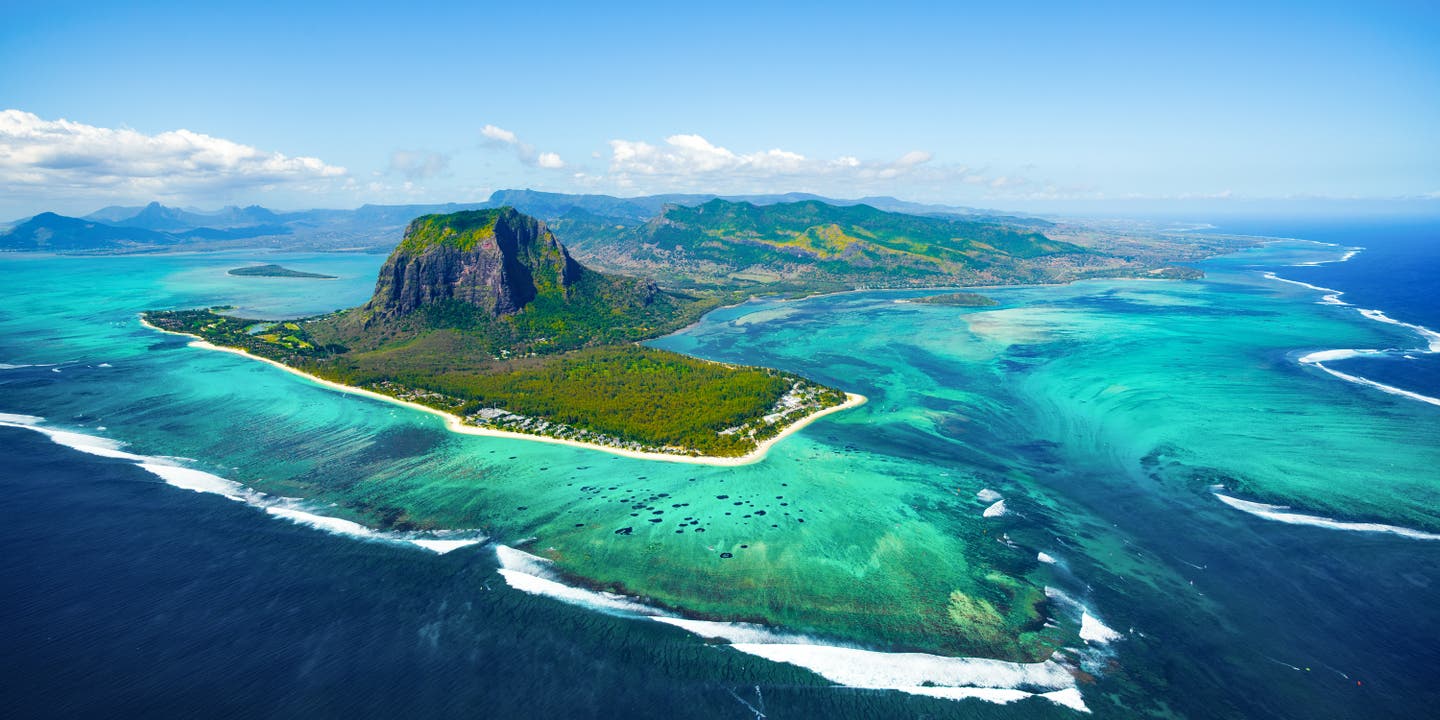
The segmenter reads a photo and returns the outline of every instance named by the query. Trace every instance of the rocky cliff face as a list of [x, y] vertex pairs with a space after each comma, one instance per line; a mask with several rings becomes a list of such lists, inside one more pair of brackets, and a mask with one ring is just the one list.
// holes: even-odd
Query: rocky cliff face
[[516, 313], [541, 293], [564, 293], [585, 273], [543, 223], [509, 208], [423, 216], [410, 223], [402, 241], [381, 269], [373, 296], [366, 309], [372, 318], [392, 318], [404, 316], [428, 304], [445, 301], [458, 301], [477, 307], [494, 318]]

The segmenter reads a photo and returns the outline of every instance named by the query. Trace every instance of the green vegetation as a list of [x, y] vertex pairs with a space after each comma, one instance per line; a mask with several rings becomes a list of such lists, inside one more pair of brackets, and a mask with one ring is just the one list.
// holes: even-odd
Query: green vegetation
[[691, 455], [740, 456], [810, 412], [844, 402], [844, 394], [781, 371], [724, 365], [636, 345], [608, 345], [542, 356], [495, 357], [478, 354], [467, 333], [441, 330], [392, 347], [362, 353], [319, 341], [310, 329], [324, 326], [329, 317], [277, 324], [220, 314], [212, 310], [145, 312], [146, 321], [164, 330], [194, 335], [218, 345], [238, 348], [336, 382], [367, 389], [455, 414], [476, 426], [574, 439], [608, 446]]
[[823, 287], [900, 286], [956, 284], [993, 284], [1042, 281], [1067, 268], [1090, 262], [1090, 250], [1028, 230], [991, 222], [885, 212], [866, 205], [837, 206], [815, 201], [757, 206], [749, 203], [714, 200], [695, 207], [668, 206], [660, 216], [636, 228], [571, 224], [570, 229], [591, 232], [596, 238], [582, 241], [576, 234], [577, 245], [598, 261], [703, 286], [730, 286], [752, 280], [764, 285], [783, 281]]
[[294, 270], [275, 264], [264, 264], [231, 269], [227, 273], [234, 276], [257, 277], [305, 278], [316, 279], [335, 279], [336, 276]]
[[911, 301], [918, 303], [956, 306], [965, 307], [993, 307], [999, 304], [996, 300], [980, 294], [965, 292], [952, 293], [918, 298]]
[[442, 246], [464, 251], [473, 251], [483, 240], [495, 238], [496, 226], [501, 209], [459, 212], [446, 215], [428, 215], [418, 218], [412, 222], [398, 250], [413, 253], [421, 252], [431, 247]]

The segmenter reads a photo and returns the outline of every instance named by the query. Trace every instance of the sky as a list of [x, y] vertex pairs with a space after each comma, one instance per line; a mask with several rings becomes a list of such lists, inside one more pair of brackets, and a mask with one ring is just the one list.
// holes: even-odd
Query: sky
[[279, 209], [482, 200], [501, 187], [629, 195], [669, 192], [763, 193], [802, 191], [849, 198], [884, 194], [917, 201], [1042, 213], [1190, 215], [1278, 211], [1440, 213], [1440, 2], [1175, 3], [626, 3], [330, 3], [0, 2], [0, 222], [47, 210], [80, 215], [109, 204], [162, 203], [205, 208], [256, 203]]

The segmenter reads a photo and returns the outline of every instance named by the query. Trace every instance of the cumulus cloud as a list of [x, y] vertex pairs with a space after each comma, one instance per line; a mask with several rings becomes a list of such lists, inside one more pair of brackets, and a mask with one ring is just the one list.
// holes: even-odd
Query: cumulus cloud
[[400, 174], [413, 181], [433, 177], [442, 173], [448, 169], [450, 157], [442, 153], [418, 151], [401, 151], [392, 152], [389, 168], [390, 172]]
[[538, 152], [534, 146], [521, 141], [516, 133], [488, 123], [481, 130], [481, 134], [486, 140], [484, 145], [495, 149], [508, 148], [513, 150], [518, 160], [525, 165], [547, 169], [561, 169], [567, 165], [558, 154], [553, 152]]
[[610, 140], [611, 153], [610, 168], [612, 173], [622, 174], [690, 176], [717, 173], [764, 175], [797, 174], [816, 164], [799, 154], [779, 149], [740, 154], [710, 142], [701, 136], [692, 134], [678, 134], [666, 138], [664, 146], [656, 146], [642, 141]]
[[514, 145], [519, 143], [518, 137], [512, 132], [498, 127], [492, 124], [487, 124], [482, 128], [481, 132], [483, 136], [491, 140], [504, 144]]
[[[934, 159], [930, 152], [911, 151], [892, 161], [863, 161], [855, 156], [845, 155], [832, 159], [809, 158], [799, 153], [778, 148], [741, 153], [715, 144], [700, 135], [678, 134], [666, 138], [662, 144], [620, 139], [611, 140], [609, 170], [615, 181], [624, 186], [636, 185], [637, 180], [659, 180], [685, 185], [721, 184], [732, 183], [737, 179], [759, 181], [772, 179], [793, 182], [812, 182], [843, 181], [867, 184], [916, 174]], [[952, 174], [965, 168], [936, 169], [946, 174]]]
[[150, 198], [201, 195], [280, 186], [317, 190], [330, 189], [333, 179], [346, 175], [346, 170], [313, 157], [294, 157], [183, 129], [167, 131], [152, 135], [125, 128], [104, 128], [66, 120], [46, 120], [28, 112], [12, 109], [0, 112], [0, 191], [16, 195]]

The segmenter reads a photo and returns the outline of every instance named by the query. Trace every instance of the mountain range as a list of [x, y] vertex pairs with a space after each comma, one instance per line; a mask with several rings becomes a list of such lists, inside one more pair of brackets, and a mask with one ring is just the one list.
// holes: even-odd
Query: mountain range
[[[668, 205], [696, 206], [720, 197], [712, 194], [670, 194], [625, 198], [603, 195], [577, 195], [526, 190], [498, 190], [485, 202], [393, 205], [365, 205], [352, 210], [324, 209], [277, 211], [254, 205], [246, 207], [231, 206], [215, 211], [176, 208], [155, 202], [142, 206], [109, 206], [79, 218], [48, 212], [15, 221], [0, 236], [0, 250], [56, 252], [139, 252], [185, 246], [189, 249], [215, 249], [248, 245], [285, 249], [352, 250], [385, 251], [413, 218], [428, 214], [441, 214], [508, 206], [550, 224], [556, 231], [590, 232], [597, 228], [638, 226], [660, 214]], [[964, 208], [922, 205], [884, 197], [838, 200], [802, 193], [776, 195], [726, 196], [727, 200], [763, 205], [812, 200], [839, 206], [865, 203], [877, 208], [926, 214], [967, 214], [975, 212]]]
[[672, 194], [625, 198], [603, 195], [576, 195], [526, 190], [500, 190], [484, 202], [404, 205], [364, 205], [351, 211], [326, 209], [280, 212], [253, 205], [205, 212], [160, 205], [106, 207], [81, 219], [46, 213], [21, 221], [0, 236], [0, 250], [75, 253], [116, 253], [164, 250], [258, 249], [384, 252], [390, 249], [415, 218], [507, 207], [540, 221], [582, 262], [604, 272], [650, 277], [665, 286], [726, 291], [811, 292], [869, 287], [1005, 284], [1066, 281], [1095, 276], [1186, 277], [1196, 272], [1169, 266], [1212, 254], [1212, 246], [1196, 240], [1111, 232], [1041, 220], [945, 206], [922, 205], [885, 197], [839, 200], [802, 193], [723, 197], [701, 194]]

